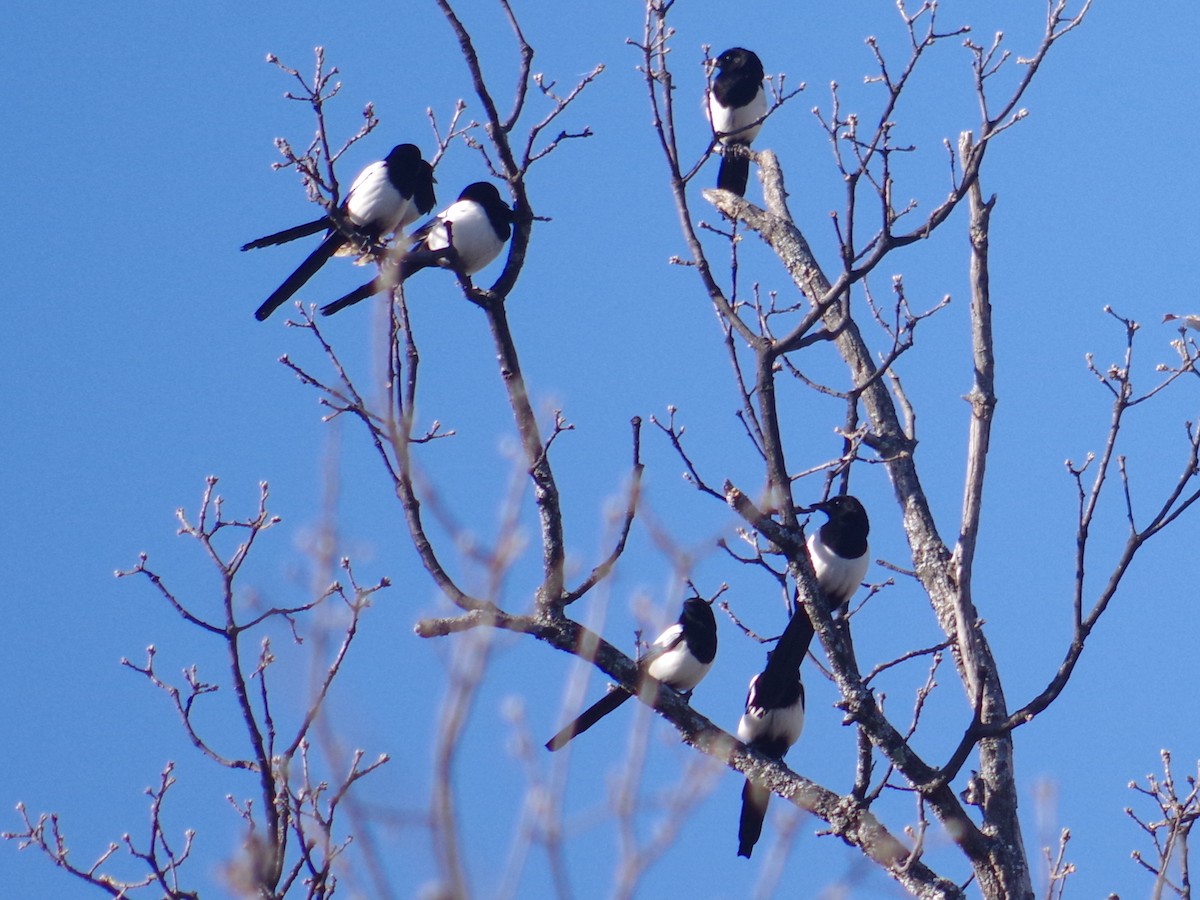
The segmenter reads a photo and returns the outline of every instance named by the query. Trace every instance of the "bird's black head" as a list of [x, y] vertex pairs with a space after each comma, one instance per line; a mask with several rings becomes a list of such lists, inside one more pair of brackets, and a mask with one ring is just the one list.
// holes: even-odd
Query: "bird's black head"
[[409, 143], [394, 146], [385, 159], [389, 167], [394, 166], [412, 166], [421, 161], [421, 153], [419, 149], [416, 145]]
[[702, 620], [715, 622], [715, 617], [711, 608], [711, 602], [697, 595], [695, 595], [685, 600], [683, 606], [683, 610], [681, 614], [681, 621], [686, 616]]
[[436, 182], [430, 163], [424, 160], [418, 147], [410, 143], [395, 146], [385, 159], [389, 179], [404, 197], [413, 199], [418, 212], [425, 214], [431, 211], [436, 202], [435, 190], [433, 186]]
[[761, 59], [752, 51], [738, 47], [733, 47], [723, 52], [716, 58], [716, 64], [723, 75], [736, 75], [757, 81], [761, 81], [765, 75]]
[[487, 209], [490, 213], [495, 212], [507, 215], [507, 221], [512, 221], [512, 210], [502, 198], [496, 186], [489, 182], [476, 182], [469, 185], [460, 193], [458, 200], [475, 202]]
[[856, 531], [860, 529], [864, 538], [869, 532], [869, 520], [864, 507], [858, 499], [850, 495], [839, 495], [832, 497], [825, 501], [815, 504], [811, 509], [823, 511], [828, 515], [831, 524], [839, 525]]
[[692, 654], [703, 663], [710, 663], [715, 657], [717, 646], [717, 624], [710, 602], [698, 596], [693, 596], [684, 601], [683, 608], [678, 621], [682, 627]]
[[489, 182], [476, 182], [467, 186], [458, 197], [459, 201], [470, 201], [478, 204], [483, 208], [497, 235], [503, 241], [507, 241], [511, 235], [511, 227], [515, 219], [515, 212], [501, 197], [495, 185]]

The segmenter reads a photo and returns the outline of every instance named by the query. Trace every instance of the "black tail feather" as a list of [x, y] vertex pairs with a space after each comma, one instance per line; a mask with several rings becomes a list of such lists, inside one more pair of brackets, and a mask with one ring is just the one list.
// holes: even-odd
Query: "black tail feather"
[[768, 658], [767, 666], [777, 668], [783, 671], [795, 671], [806, 657], [815, 635], [815, 629], [803, 606], [798, 603], [788, 623], [773, 652]]
[[404, 255], [397, 267], [386, 266], [385, 273], [334, 301], [322, 307], [320, 311], [322, 316], [329, 316], [397, 284], [402, 283], [413, 274], [421, 269], [440, 265], [446, 257], [447, 251], [431, 251], [416, 249]]
[[754, 847], [761, 835], [764, 820], [770, 797], [770, 792], [755, 785], [747, 779], [742, 792], [742, 806], [739, 827], [739, 843], [738, 856], [750, 858]]
[[557, 751], [566, 745], [571, 739], [587, 730], [606, 715], [617, 708], [633, 695], [622, 688], [615, 688], [586, 710], [582, 714], [552, 737], [545, 745], [548, 750]]
[[345, 242], [345, 237], [335, 229], [325, 239], [271, 295], [259, 308], [255, 313], [256, 320], [263, 321], [298, 291]]
[[383, 276], [379, 276], [368, 283], [364, 284], [340, 298], [322, 307], [320, 311], [322, 316], [329, 316], [342, 310], [382, 291], [386, 287]]
[[748, 182], [749, 174], [749, 158], [739, 153], [727, 153], [721, 157], [718, 173], [717, 188], [730, 191], [740, 196], [744, 196]]
[[329, 229], [333, 227], [329, 217], [322, 217], [316, 220], [289, 228], [282, 231], [259, 238], [242, 245], [241, 250], [243, 251], [281, 244]]
[[408, 279], [413, 274], [426, 268], [444, 266], [452, 250], [449, 248], [436, 251], [427, 250], [421, 245], [409, 251], [400, 262], [399, 271], [399, 280], [402, 282]]

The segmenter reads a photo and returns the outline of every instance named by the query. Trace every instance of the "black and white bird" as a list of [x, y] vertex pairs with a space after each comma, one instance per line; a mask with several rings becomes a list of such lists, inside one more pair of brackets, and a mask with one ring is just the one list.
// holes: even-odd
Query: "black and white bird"
[[[704, 677], [711, 667], [717, 651], [717, 631], [716, 620], [709, 602], [699, 597], [693, 597], [686, 600], [678, 620], [659, 635], [645, 656], [639, 660], [639, 668], [646, 675], [681, 692], [690, 692]], [[556, 751], [565, 746], [571, 739], [585, 731], [632, 696], [625, 688], [615, 687], [544, 744], [549, 751]]]
[[[718, 72], [712, 83], [708, 98], [708, 115], [717, 140], [725, 146], [737, 145], [748, 148], [761, 129], [763, 119], [768, 111], [766, 95], [763, 87], [764, 73], [762, 62], [754, 52], [737, 46], [723, 52], [715, 61]], [[749, 159], [741, 153], [722, 154], [716, 187], [744, 196], [749, 176]]]
[[[385, 159], [374, 162], [362, 170], [354, 180], [340, 208], [347, 221], [369, 241], [377, 241], [394, 232], [398, 233], [422, 215], [428, 214], [436, 203], [433, 170], [414, 144], [402, 144], [393, 148]], [[261, 322], [298, 291], [332, 256], [354, 251], [353, 242], [335, 226], [328, 215], [252, 241], [242, 246], [242, 251], [280, 244], [323, 231], [329, 231], [322, 242], [256, 311], [255, 316]]]
[[[737, 727], [737, 735], [744, 743], [771, 759], [780, 760], [801, 736], [805, 715], [805, 694], [799, 670], [807, 650], [807, 624], [802, 610], [796, 610], [774, 650], [768, 652], [766, 664], [762, 672], [751, 678], [744, 712]], [[760, 836], [771, 792], [747, 779], [743, 789], [738, 837], [739, 841], [738, 855], [749, 859]]]
[[869, 520], [864, 507], [858, 499], [850, 495], [838, 495], [816, 504], [812, 508], [826, 513], [829, 520], [808, 537], [807, 544], [821, 592], [828, 608], [831, 612], [846, 604], [862, 582], [869, 564]]
[[371, 296], [425, 268], [434, 266], [453, 269], [466, 276], [471, 276], [496, 259], [510, 237], [515, 216], [513, 210], [501, 197], [495, 185], [488, 182], [476, 182], [465, 188], [455, 202], [413, 233], [414, 244], [399, 262], [398, 271], [386, 271], [366, 284], [321, 308], [322, 315], [330, 315]]
[[[809, 507], [805, 512], [823, 511], [827, 514], [829, 520], [808, 536], [807, 546], [823, 601], [827, 610], [832, 613], [848, 604], [850, 598], [862, 583], [870, 561], [868, 537], [869, 521], [866, 511], [858, 499], [849, 495], [838, 495]], [[803, 609], [797, 609], [793, 619], [798, 617], [807, 631], [796, 638], [803, 644], [802, 656], [806, 654], [814, 633], [812, 625]]]

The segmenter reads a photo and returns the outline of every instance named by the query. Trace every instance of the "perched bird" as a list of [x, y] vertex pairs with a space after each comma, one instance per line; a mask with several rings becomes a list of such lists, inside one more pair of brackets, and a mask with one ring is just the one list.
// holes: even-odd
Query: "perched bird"
[[[763, 87], [764, 71], [761, 61], [755, 53], [736, 46], [720, 54], [715, 63], [718, 73], [713, 80], [708, 99], [708, 115], [717, 139], [725, 146], [738, 145], [748, 148], [761, 129], [762, 119], [767, 114], [767, 101]], [[718, 172], [717, 187], [744, 196], [749, 176], [749, 159], [737, 152], [722, 155]]]
[[413, 233], [414, 244], [399, 263], [399, 272], [385, 272], [366, 284], [321, 308], [322, 315], [330, 315], [373, 295], [425, 268], [435, 266], [453, 269], [469, 277], [496, 259], [511, 235], [515, 212], [501, 197], [495, 185], [488, 182], [476, 182], [464, 189], [455, 202]]
[[[708, 601], [697, 596], [685, 600], [679, 619], [659, 635], [646, 655], [639, 660], [639, 667], [644, 674], [681, 692], [690, 692], [709, 671], [717, 651], [717, 633], [716, 620]], [[549, 751], [556, 751], [565, 746], [572, 738], [585, 731], [632, 696], [625, 688], [615, 687], [544, 744]]]
[[[744, 712], [738, 724], [737, 735], [746, 744], [769, 758], [781, 760], [789, 749], [799, 738], [803, 728], [805, 715], [805, 694], [799, 670], [807, 650], [806, 632], [811, 638], [811, 631], [802, 610], [796, 610], [774, 650], [768, 652], [765, 668], [751, 679]], [[771, 792], [747, 779], [742, 792], [742, 805], [738, 831], [739, 844], [738, 855], [749, 858], [760, 835]]]
[[[393, 148], [387, 157], [364, 168], [355, 179], [340, 209], [345, 218], [368, 240], [376, 242], [390, 233], [399, 231], [433, 209], [435, 202], [433, 169], [414, 144], [402, 144]], [[242, 251], [284, 243], [325, 230], [327, 234], [322, 242], [256, 311], [255, 316], [261, 322], [293, 295], [333, 256], [352, 247], [352, 241], [336, 227], [328, 215], [252, 241], [242, 246]]]
[[1181, 323], [1179, 328], [1190, 328], [1194, 330], [1200, 331], [1200, 315], [1191, 314], [1185, 315], [1180, 315], [1169, 313], [1164, 315], [1163, 323], [1177, 320]]
[[869, 521], [866, 511], [858, 499], [849, 495], [839, 495], [814, 505], [811, 509], [825, 512], [830, 519], [807, 538], [807, 544], [820, 588], [828, 609], [832, 611], [846, 604], [862, 582], [869, 564]]
[[[808, 536], [807, 545], [824, 604], [831, 613], [848, 604], [850, 598], [862, 582], [869, 564], [869, 521], [865, 509], [857, 498], [849, 495], [839, 495], [813, 505], [804, 512], [823, 511], [829, 516], [828, 521]], [[802, 645], [801, 657], [806, 654], [814, 633], [812, 624], [802, 609], [797, 609], [792, 621], [799, 618], [797, 639]]]

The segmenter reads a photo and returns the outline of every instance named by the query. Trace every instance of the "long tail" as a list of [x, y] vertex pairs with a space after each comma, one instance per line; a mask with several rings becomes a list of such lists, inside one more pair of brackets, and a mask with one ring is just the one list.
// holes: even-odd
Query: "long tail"
[[762, 828], [771, 792], [746, 780], [742, 794], [742, 804], [739, 827], [739, 843], [738, 856], [751, 858], [753, 848], [761, 836]]
[[242, 251], [276, 245], [288, 242], [331, 228], [332, 224], [328, 217], [322, 217], [316, 220], [289, 228], [282, 231], [259, 238], [242, 245]]
[[437, 266], [444, 256], [441, 252], [414, 250], [404, 255], [397, 268], [392, 268], [369, 282], [344, 295], [340, 298], [322, 307], [320, 311], [322, 316], [329, 316], [397, 284], [402, 283], [414, 273], [428, 267]]
[[749, 159], [738, 152], [722, 155], [718, 171], [717, 188], [734, 192], [739, 196], [744, 196], [749, 178]]
[[340, 298], [322, 307], [320, 311], [322, 316], [328, 316], [357, 303], [383, 290], [385, 286], [384, 277], [380, 276], [365, 284], [364, 284]]
[[798, 602], [792, 616], [777, 646], [784, 651], [773, 654], [767, 665], [774, 663], [778, 667], [795, 669], [806, 657], [815, 635], [815, 629], [805, 610]]
[[422, 244], [406, 253], [400, 263], [398, 279], [402, 282], [417, 272], [429, 267], [437, 267], [445, 264], [446, 255], [450, 250], [431, 251], [424, 249]]
[[320, 268], [325, 262], [329, 260], [346, 239], [341, 233], [335, 230], [328, 235], [325, 239], [271, 295], [259, 308], [255, 313], [256, 320], [263, 321], [281, 305], [298, 291]]
[[631, 697], [630, 693], [621, 688], [615, 688], [586, 710], [577, 718], [561, 730], [545, 744], [546, 748], [551, 751], [557, 751], [566, 745], [571, 739], [587, 730], [606, 715], [617, 708]]

